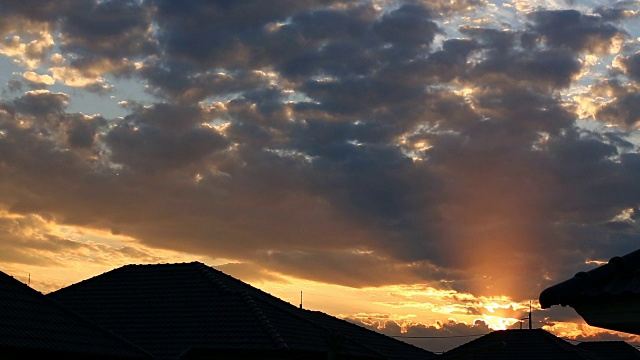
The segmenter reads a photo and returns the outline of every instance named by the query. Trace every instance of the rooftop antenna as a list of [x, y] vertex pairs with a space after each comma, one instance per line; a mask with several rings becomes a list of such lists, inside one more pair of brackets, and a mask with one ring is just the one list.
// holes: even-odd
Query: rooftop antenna
[[528, 321], [528, 329], [531, 330], [532, 328], [532, 303], [530, 299], [530, 306], [528, 316], [520, 319], [520, 327], [521, 331], [522, 329], [523, 320], [527, 319]]
[[30, 288], [30, 273], [28, 273], [28, 285]]
[[302, 299], [302, 291], [300, 291], [300, 303], [299, 308], [301, 309], [303, 308], [302, 301], [303, 297]]
[[532, 328], [532, 302], [530, 299], [530, 306], [528, 319], [529, 321], [529, 330], [533, 329]]

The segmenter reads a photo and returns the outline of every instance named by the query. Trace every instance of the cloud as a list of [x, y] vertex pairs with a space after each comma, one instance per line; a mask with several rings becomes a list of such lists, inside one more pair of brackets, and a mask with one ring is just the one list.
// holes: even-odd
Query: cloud
[[599, 120], [626, 127], [635, 127], [640, 120], [639, 112], [640, 108], [637, 101], [640, 100], [640, 92], [636, 87], [620, 85], [612, 83], [608, 90], [612, 92], [613, 97], [612, 101], [608, 102], [599, 109], [595, 115]]
[[62, 112], [68, 103], [68, 95], [61, 93], [53, 93], [47, 90], [27, 91], [23, 96], [13, 101], [16, 110], [24, 114], [38, 116], [54, 113]]
[[225, 273], [240, 279], [242, 279], [242, 281], [255, 283], [266, 282], [287, 283], [288, 281], [277, 274], [273, 273], [258, 265], [249, 263], [228, 263], [226, 264], [216, 266], [217, 269]]
[[640, 52], [635, 52], [637, 53], [627, 56], [619, 56], [614, 62], [614, 64], [621, 68], [622, 72], [626, 75], [631, 79], [635, 81], [640, 82]]
[[556, 48], [565, 48], [578, 52], [587, 51], [597, 53], [607, 53], [613, 49], [621, 39], [624, 33], [612, 24], [607, 22], [608, 19], [600, 16], [586, 15], [576, 10], [544, 10], [534, 12], [530, 16], [533, 22], [531, 26], [531, 30], [540, 35], [548, 46]]
[[[546, 9], [511, 17], [512, 24], [469, 21], [472, 1], [373, 2], [307, 1], [194, 1], [187, 4], [159, 0], [143, 2], [81, 2], [75, 8], [44, 6], [32, 14], [15, 1], [1, 9], [19, 18], [3, 34], [31, 31], [42, 44], [24, 59], [37, 59], [23, 79], [56, 87], [19, 93], [17, 87], [0, 102], [0, 168], [5, 176], [0, 183], [0, 202], [15, 216], [41, 216], [56, 224], [99, 229], [131, 237], [145, 246], [230, 259], [243, 264], [227, 266], [241, 276], [269, 279], [283, 274], [359, 288], [407, 283], [441, 284], [479, 296], [501, 294], [520, 300], [535, 298], [541, 289], [576, 272], [587, 258], [613, 256], [633, 249], [637, 236], [636, 217], [620, 218], [640, 203], [635, 133], [637, 93], [637, 55], [618, 43], [627, 41], [623, 29], [628, 17], [611, 13], [599, 16], [587, 11]], [[92, 89], [106, 101], [122, 101], [124, 115], [118, 118], [79, 113], [78, 101], [90, 108], [93, 102], [78, 95]], [[603, 65], [586, 75], [586, 54], [618, 57], [608, 73]], [[28, 40], [6, 38], [5, 56], [22, 59]], [[118, 86], [123, 78], [139, 83], [149, 101], [137, 99]], [[152, 253], [123, 247], [120, 259], [153, 257]], [[42, 39], [53, 33], [51, 47]], [[51, 246], [65, 244], [52, 237]]]
[[357, 324], [396, 338], [400, 340], [428, 350], [434, 352], [439, 353], [447, 351], [492, 331], [487, 324], [481, 321], [477, 321], [471, 325], [450, 320], [446, 322], [440, 322], [435, 325], [412, 324], [410, 323], [400, 326], [397, 322], [362, 318], [349, 318], [345, 319]]
[[201, 161], [226, 147], [227, 143], [226, 139], [215, 130], [208, 127], [191, 128], [181, 133], [175, 134], [158, 127], [125, 123], [117, 125], [111, 129], [105, 138], [107, 144], [111, 150], [111, 161], [123, 165], [135, 171], [152, 171], [165, 168], [187, 167], [193, 163]]
[[630, 18], [634, 18], [640, 16], [640, 12], [638, 10], [634, 10], [633, 7], [638, 5], [640, 2], [633, 0], [626, 0], [624, 1], [619, 1], [607, 6], [601, 6], [594, 9], [595, 13], [600, 15], [604, 20], [609, 21], [613, 21], [622, 20]]
[[36, 23], [21, 18], [17, 18], [7, 22], [3, 28], [0, 28], [0, 35], [5, 35], [4, 39], [0, 42], [0, 54], [14, 58], [17, 63], [31, 70], [37, 68], [44, 60], [49, 52], [53, 47], [54, 43], [53, 37], [50, 31], [47, 23]]
[[49, 21], [56, 20], [66, 10], [70, 3], [70, 0], [48, 0], [44, 1], [32, 0], [8, 0], [3, 2], [2, 11], [14, 16], [18, 16], [39, 21]]
[[103, 2], [81, 1], [73, 7], [69, 7], [65, 13], [65, 17], [61, 24], [61, 47], [63, 51], [76, 55], [75, 65], [86, 63], [91, 63], [93, 58], [102, 59], [108, 58], [113, 62], [119, 62], [139, 56], [155, 53], [154, 42], [150, 36], [152, 30], [149, 19], [150, 13], [139, 1], [107, 1]]
[[34, 72], [29, 71], [24, 73], [23, 74], [23, 78], [33, 83], [47, 85], [52, 85], [56, 82], [55, 81], [50, 75], [43, 74], [45, 75], [38, 74]]
[[91, 258], [91, 262], [105, 266], [110, 266], [114, 260], [121, 262], [126, 258], [128, 262], [134, 259], [147, 262], [160, 259], [143, 250], [128, 246], [118, 248], [107, 245], [91, 242], [83, 242], [61, 236], [55, 226], [46, 219], [36, 215], [20, 216], [9, 215], [6, 210], [2, 210], [0, 220], [0, 231], [3, 241], [1, 246], [3, 250], [3, 263], [24, 264], [31, 266], [41, 266], [64, 267], [66, 262], [73, 261], [77, 259], [87, 257]]

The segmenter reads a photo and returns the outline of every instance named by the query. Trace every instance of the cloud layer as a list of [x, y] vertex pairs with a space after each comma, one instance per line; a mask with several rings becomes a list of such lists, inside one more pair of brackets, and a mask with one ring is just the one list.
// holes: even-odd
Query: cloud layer
[[[13, 215], [40, 216], [55, 223], [107, 230], [134, 238], [147, 246], [235, 260], [292, 276], [356, 287], [414, 283], [446, 284], [456, 290], [509, 295], [517, 299], [535, 298], [542, 288], [573, 274], [589, 259], [603, 260], [638, 248], [638, 205], [640, 201], [640, 156], [637, 152], [637, 125], [640, 120], [640, 62], [636, 2], [571, 9], [552, 8], [518, 12], [516, 4], [502, 8], [512, 22], [506, 25], [490, 14], [495, 5], [486, 2], [289, 0], [265, 1], [80, 1], [49, 1], [32, 7], [29, 1], [4, 1], [0, 8], [3, 19], [0, 54], [13, 59], [25, 72], [5, 87], [0, 112], [0, 208]], [[151, 103], [132, 98], [121, 104], [128, 115], [118, 118], [70, 111], [76, 90], [104, 95], [123, 93], [125, 80], [142, 84]], [[33, 246], [67, 246], [63, 239], [52, 239]], [[2, 238], [3, 246], [13, 248], [15, 234]], [[7, 261], [33, 261], [17, 255]]]

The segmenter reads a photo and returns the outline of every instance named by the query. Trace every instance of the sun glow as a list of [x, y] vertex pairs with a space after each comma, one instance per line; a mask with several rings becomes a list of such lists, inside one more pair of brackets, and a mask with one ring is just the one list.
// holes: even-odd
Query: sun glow
[[512, 326], [520, 321], [519, 319], [511, 318], [506, 318], [498, 316], [483, 316], [478, 318], [473, 321], [481, 321], [485, 323], [493, 330], [505, 330]]

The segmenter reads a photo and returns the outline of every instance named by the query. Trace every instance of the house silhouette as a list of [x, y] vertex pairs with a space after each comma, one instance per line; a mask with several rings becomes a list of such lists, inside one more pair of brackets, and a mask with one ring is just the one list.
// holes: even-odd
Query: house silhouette
[[548, 308], [554, 305], [571, 306], [589, 325], [640, 335], [640, 249], [622, 256], [613, 258], [607, 263], [586, 272], [580, 272], [572, 278], [550, 287], [541, 292], [539, 298], [542, 309]]
[[436, 354], [320, 312], [301, 309], [208, 266], [198, 262], [174, 264], [127, 265], [51, 293], [47, 296], [107, 329], [127, 339], [160, 360], [178, 359], [243, 358], [276, 359], [388, 359], [408, 360], [433, 358]]
[[599, 355], [602, 359], [621, 360], [636, 360], [640, 359], [640, 351], [631, 345], [623, 341], [590, 341], [577, 344], [577, 347]]
[[99, 360], [138, 360], [151, 359], [151, 355], [122, 338], [69, 310], [25, 284], [0, 271], [0, 359], [9, 360], [42, 359], [46, 358], [55, 359], [78, 360], [92, 359]]
[[542, 329], [514, 330], [505, 330], [495, 331], [462, 345], [436, 357], [435, 360], [537, 360], [541, 359], [550, 360], [627, 360], [640, 359], [640, 351], [621, 341], [595, 342], [586, 342], [574, 345]]

